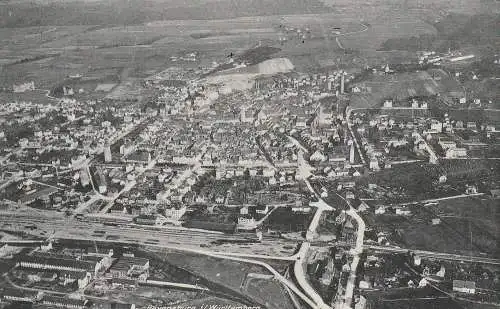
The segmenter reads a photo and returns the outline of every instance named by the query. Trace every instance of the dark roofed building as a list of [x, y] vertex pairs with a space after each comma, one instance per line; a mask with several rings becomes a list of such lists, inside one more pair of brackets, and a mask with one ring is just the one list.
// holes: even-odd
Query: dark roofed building
[[35, 291], [28, 291], [8, 288], [3, 291], [2, 296], [2, 300], [8, 302], [25, 302], [32, 303], [39, 299], [39, 293]]
[[476, 287], [475, 282], [471, 281], [455, 280], [453, 280], [453, 291], [463, 293], [471, 294], [475, 294]]
[[107, 303], [109, 302], [104, 303], [100, 303], [94, 302], [90, 308], [91, 309], [136, 309], [136, 308], [135, 304], [131, 304], [113, 303]]
[[85, 309], [90, 307], [90, 303], [88, 300], [84, 299], [75, 299], [59, 297], [55, 296], [47, 295], [48, 296], [44, 296], [42, 300], [42, 304], [55, 307], [73, 309]]
[[102, 266], [100, 261], [86, 261], [67, 258], [56, 257], [49, 255], [37, 254], [39, 255], [29, 256], [27, 255], [19, 257], [17, 262], [17, 266], [28, 268], [46, 270], [75, 271], [84, 271], [96, 274]]
[[109, 274], [114, 278], [135, 278], [141, 280], [146, 280], [149, 275], [149, 260], [145, 258], [136, 257], [122, 256], [111, 266], [109, 270]]

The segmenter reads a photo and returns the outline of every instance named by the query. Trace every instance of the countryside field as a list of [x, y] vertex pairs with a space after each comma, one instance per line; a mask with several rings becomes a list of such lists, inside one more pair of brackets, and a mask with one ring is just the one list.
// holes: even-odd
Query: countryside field
[[[51, 89], [66, 81], [67, 76], [80, 74], [88, 78], [86, 83], [71, 85], [89, 91], [100, 83], [121, 83], [134, 82], [134, 78], [143, 78], [160, 71], [172, 65], [171, 57], [199, 51], [198, 59], [224, 61], [229, 53], [238, 54], [261, 43], [282, 49], [275, 56], [289, 58], [297, 70], [317, 69], [325, 65], [338, 66], [341, 62], [361, 64], [365, 62], [364, 56], [356, 53], [346, 53], [344, 49], [351, 37], [356, 41], [364, 41], [375, 49], [388, 35], [408, 35], [423, 31], [433, 31], [414, 15], [410, 21], [420, 26], [398, 26], [401, 18], [398, 12], [379, 20], [375, 13], [371, 20], [362, 18], [357, 12], [345, 12], [313, 0], [295, 0], [284, 3], [266, 0], [256, 0], [245, 3], [238, 1], [231, 8], [232, 15], [226, 11], [223, 18], [212, 10], [200, 24], [200, 7], [183, 7], [181, 2], [170, 1], [152, 1], [146, 4], [130, 1], [128, 7], [122, 7], [105, 20], [101, 18], [107, 11], [115, 9], [119, 2], [94, 1], [84, 4], [74, 2], [64, 7], [57, 2], [49, 1], [38, 5], [11, 1], [1, 4], [1, 15], [6, 14], [1, 23], [4, 27], [0, 31], [0, 63], [5, 64], [0, 70], [0, 87], [10, 87], [14, 84], [33, 80], [38, 88]], [[284, 44], [279, 44], [279, 39], [285, 36], [284, 27], [311, 29], [311, 37], [304, 41], [291, 38]], [[207, 1], [207, 11], [210, 6], [223, 6], [223, 1]], [[182, 63], [183, 66], [196, 67], [203, 63], [199, 60], [194, 63]], [[40, 17], [34, 21], [21, 18], [30, 14]], [[336, 42], [336, 34], [332, 33], [332, 29], [338, 29], [340, 44]], [[129, 69], [126, 77], [121, 74], [125, 69]], [[259, 2], [256, 6], [251, 6], [252, 2]], [[82, 14], [86, 10], [93, 14]], [[59, 15], [65, 18], [55, 19]], [[66, 14], [70, 9], [73, 14]], [[383, 59], [387, 54], [381, 53]]]
[[[381, 106], [384, 100], [389, 98], [401, 102], [405, 102], [405, 104], [400, 104], [396, 103], [395, 106], [405, 106], [407, 98], [418, 96], [422, 97], [433, 96], [439, 93], [450, 98], [457, 98], [464, 94], [461, 86], [443, 70], [429, 70], [426, 71], [402, 73], [386, 75], [375, 74], [371, 74], [358, 84], [371, 88], [372, 92], [358, 93], [352, 95], [351, 105], [355, 108], [358, 107], [377, 107]], [[434, 76], [440, 76], [439, 80], [435, 80]]]
[[[499, 237], [497, 226], [500, 216], [498, 199], [491, 199], [487, 197], [471, 197], [469, 198], [455, 199], [440, 201], [438, 205], [432, 206], [415, 205], [410, 207], [412, 213], [410, 217], [400, 216], [388, 214], [375, 216], [370, 214], [365, 217], [366, 222], [382, 230], [394, 232], [393, 240], [397, 245], [415, 249], [442, 252], [477, 255], [479, 253], [491, 256], [500, 256]], [[438, 217], [442, 223], [435, 225], [431, 225], [431, 220]]]
[[[367, 64], [384, 64], [393, 61], [404, 62], [416, 56], [404, 50], [378, 50], [383, 43], [394, 38], [436, 34], [435, 20], [428, 16], [440, 17], [439, 12], [428, 8], [423, 10], [416, 5], [386, 0], [336, 2], [309, 0], [278, 1], [264, 0], [243, 1], [239, 0], [202, 0], [204, 6], [190, 5], [178, 0], [129, 1], [125, 7], [118, 1], [69, 2], [65, 5], [58, 1], [48, 0], [42, 2], [8, 1], [0, 4], [1, 25], [0, 34], [0, 87], [10, 87], [15, 84], [33, 80], [38, 89], [50, 89], [67, 83], [75, 88], [82, 88], [89, 98], [99, 97], [120, 98], [123, 93], [130, 90], [132, 96], [147, 97], [140, 88], [133, 86], [139, 78], [144, 78], [174, 65], [180, 65], [195, 68], [201, 65], [211, 65], [210, 61], [224, 62], [228, 54], [240, 54], [260, 43], [279, 48], [275, 56], [289, 59], [297, 71], [306, 71], [329, 67], [362, 67]], [[418, 76], [413, 87], [402, 87], [409, 93], [434, 93], [435, 89], [428, 77]], [[389, 84], [389, 89], [381, 89], [375, 97], [355, 98], [354, 103], [372, 106], [379, 96], [393, 95], [391, 88], [400, 84]], [[196, 62], [172, 62], [172, 56], [180, 57], [194, 51], [199, 53]], [[98, 85], [117, 83], [115, 94], [104, 91], [92, 96], [93, 91]], [[284, 28], [308, 30], [309, 36], [303, 40]], [[83, 75], [79, 82], [67, 80], [69, 75]], [[379, 10], [380, 5], [387, 6], [391, 10]], [[289, 38], [285, 43], [278, 41], [284, 37]]]

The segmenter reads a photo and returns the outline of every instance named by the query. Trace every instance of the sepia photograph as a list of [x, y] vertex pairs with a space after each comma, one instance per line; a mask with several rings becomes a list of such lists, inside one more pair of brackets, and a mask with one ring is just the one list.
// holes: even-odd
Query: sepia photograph
[[0, 309], [500, 309], [500, 0], [0, 0]]

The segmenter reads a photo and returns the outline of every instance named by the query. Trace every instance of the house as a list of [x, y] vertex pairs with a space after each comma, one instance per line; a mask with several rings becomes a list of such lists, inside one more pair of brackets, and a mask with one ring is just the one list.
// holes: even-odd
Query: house
[[110, 281], [113, 288], [126, 289], [133, 289], [137, 287], [137, 281], [133, 279], [125, 278], [110, 278], [112, 279], [108, 281]]
[[475, 185], [466, 185], [466, 189], [465, 194], [476, 194], [478, 193], [477, 188]]
[[456, 148], [456, 143], [453, 141], [444, 140], [440, 140], [438, 143], [443, 150], [445, 151], [449, 149]]
[[178, 220], [184, 215], [187, 210], [186, 204], [181, 206], [175, 207], [176, 206], [170, 207], [168, 207], [163, 210], [163, 212], [166, 218], [173, 220]]
[[259, 214], [266, 215], [269, 211], [269, 206], [267, 205], [257, 205], [256, 208], [256, 213]]
[[54, 257], [49, 254], [38, 252], [33, 255], [27, 255], [19, 257], [16, 265], [20, 267], [31, 269], [51, 270], [66, 271], [87, 271], [96, 274], [103, 266], [104, 258], [100, 259], [96, 261], [78, 260], [67, 258]]
[[4, 288], [3, 293], [2, 300], [8, 302], [25, 302], [32, 303], [39, 299], [40, 295], [38, 292], [22, 290], [8, 288]]
[[370, 208], [370, 207], [365, 201], [361, 201], [361, 203], [358, 207], [358, 211], [360, 212], [364, 212], [369, 210]]
[[455, 280], [453, 280], [453, 291], [461, 293], [474, 294], [475, 294], [476, 286], [475, 282], [471, 281]]
[[255, 219], [251, 216], [247, 215], [243, 216], [240, 216], [238, 219], [238, 229], [249, 230], [253, 229], [257, 227]]
[[375, 158], [371, 158], [369, 164], [369, 168], [373, 170], [379, 170], [380, 168], [378, 162], [379, 161]]
[[395, 210], [396, 215], [401, 215], [406, 216], [411, 215], [411, 211], [409, 209], [403, 208], [396, 208], [396, 212]]
[[441, 265], [440, 270], [436, 273], [436, 277], [437, 276], [441, 278], [444, 278], [446, 270], [444, 266], [445, 265]]
[[263, 176], [266, 177], [274, 177], [275, 173], [275, 170], [271, 168], [265, 168], [263, 171]]
[[446, 155], [445, 153], [446, 158], [463, 158], [467, 157], [467, 150], [464, 148], [451, 148], [446, 150]]
[[500, 189], [493, 189], [489, 191], [491, 192], [490, 193], [493, 198], [497, 198], [500, 197]]
[[467, 122], [466, 127], [467, 129], [472, 130], [477, 130], [477, 124], [474, 122]]
[[431, 122], [430, 129], [435, 132], [441, 133], [443, 129], [443, 123], [439, 121], [433, 119]]
[[310, 213], [311, 211], [311, 207], [307, 206], [297, 205], [296, 206], [292, 206], [291, 209], [293, 213]]
[[431, 224], [434, 225], [439, 225], [441, 223], [441, 219], [439, 218], [434, 218], [431, 220]]
[[348, 190], [345, 194], [345, 198], [348, 199], [355, 199], [355, 196], [353, 192], [349, 191]]
[[114, 278], [130, 278], [128, 279], [136, 278], [142, 281], [146, 280], [149, 275], [149, 260], [145, 258], [125, 256], [122, 256], [110, 267], [109, 272], [110, 276]]
[[313, 153], [310, 157], [310, 159], [311, 161], [322, 162], [326, 161], [326, 157], [318, 150], [317, 151]]
[[88, 300], [84, 299], [77, 299], [61, 297], [49, 295], [45, 295], [47, 296], [44, 296], [41, 302], [45, 305], [47, 306], [63, 308], [76, 309], [82, 309], [89, 308], [90, 304]]
[[112, 249], [100, 249], [99, 247], [95, 246], [91, 246], [87, 248], [87, 255], [89, 256], [112, 257], [114, 252], [115, 251], [111, 248]]
[[307, 119], [304, 117], [298, 117], [295, 122], [295, 126], [298, 128], [306, 128], [307, 126]]
[[90, 308], [91, 309], [136, 309], [136, 305], [134, 304], [130, 304], [114, 303], [115, 302], [108, 303], [110, 302], [99, 303], [95, 302]]
[[71, 284], [77, 283], [79, 289], [81, 289], [85, 287], [90, 283], [92, 276], [90, 272], [80, 271], [72, 272], [74, 271], [64, 271], [59, 273], [59, 279], [60, 283], [64, 286]]
[[132, 220], [137, 224], [146, 225], [161, 225], [160, 221], [159, 216], [155, 215], [148, 215], [144, 214], [136, 217]]

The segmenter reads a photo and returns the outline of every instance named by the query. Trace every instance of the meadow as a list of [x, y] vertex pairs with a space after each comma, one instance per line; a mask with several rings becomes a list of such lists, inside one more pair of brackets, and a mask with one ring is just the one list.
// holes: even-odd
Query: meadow
[[[423, 16], [429, 16], [432, 9], [406, 11], [396, 3], [381, 1], [349, 2], [341, 1], [333, 5], [316, 0], [200, 0], [198, 5], [187, 5], [184, 1], [170, 0], [128, 1], [126, 6], [119, 0], [107, 1], [98, 0], [89, 2], [69, 1], [63, 3], [57, 1], [29, 2], [21, 0], [0, 3], [0, 87], [10, 87], [15, 84], [33, 80], [39, 89], [51, 89], [66, 83], [69, 75], [82, 75], [82, 84], [78, 85], [71, 81], [74, 87], [90, 91], [101, 83], [134, 83], [137, 79], [145, 78], [174, 65], [193, 68], [203, 65], [210, 65], [212, 61], [224, 62], [229, 54], [242, 54], [247, 50], [261, 44], [281, 49], [273, 56], [290, 59], [297, 71], [310, 71], [325, 68], [361, 68], [368, 64], [383, 64], [390, 60], [404, 62], [416, 56], [406, 51], [377, 51], [383, 42], [391, 38], [417, 36], [423, 34], [435, 34], [436, 28]], [[195, 51], [199, 54], [195, 62], [172, 62], [172, 56], [178, 57]], [[304, 40], [292, 31], [300, 30], [309, 34]], [[284, 37], [289, 38], [284, 42], [279, 41]], [[384, 7], [392, 9], [385, 12]]]

